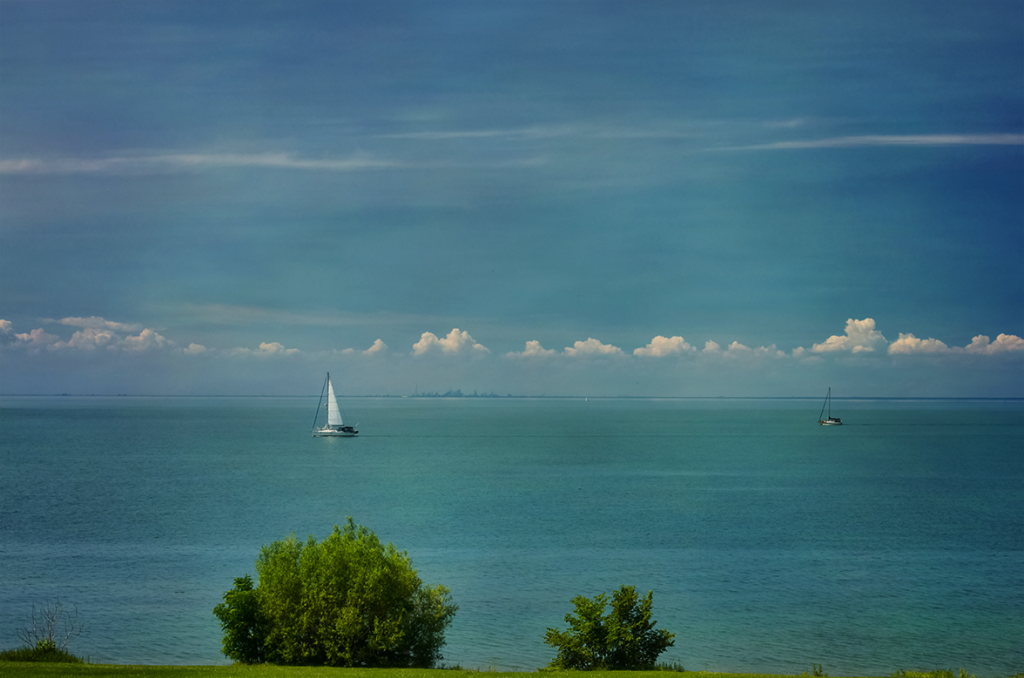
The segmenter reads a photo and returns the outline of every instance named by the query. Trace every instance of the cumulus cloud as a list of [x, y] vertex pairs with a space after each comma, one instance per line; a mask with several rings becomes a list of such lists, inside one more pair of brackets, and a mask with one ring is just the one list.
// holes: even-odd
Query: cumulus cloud
[[927, 339], [920, 339], [910, 333], [899, 333], [899, 337], [897, 341], [891, 343], [888, 348], [889, 354], [904, 354], [927, 353], [933, 354], [948, 352], [950, 349], [945, 343], [939, 340], [931, 338]]
[[15, 334], [15, 337], [19, 343], [26, 345], [30, 348], [35, 349], [46, 347], [51, 347], [59, 342], [59, 336], [48, 334], [42, 328], [38, 328], [26, 333]]
[[700, 352], [708, 357], [743, 358], [778, 358], [785, 357], [785, 353], [777, 348], [775, 344], [768, 346], [762, 346], [755, 348], [751, 348], [737, 341], [732, 341], [724, 350], [717, 342], [711, 341], [706, 341], [704, 349]]
[[847, 322], [844, 336], [833, 335], [823, 343], [813, 345], [811, 351], [816, 353], [845, 352], [859, 353], [864, 352], [872, 352], [888, 343], [884, 336], [875, 329], [875, 321], [869, 317], [863, 320], [857, 320], [850, 318]]
[[72, 336], [67, 342], [60, 341], [52, 345], [55, 350], [60, 350], [68, 348], [83, 350], [93, 350], [104, 347], [116, 348], [121, 341], [121, 337], [112, 330], [103, 328], [90, 326], [76, 332]]
[[182, 350], [185, 354], [196, 355], [207, 352], [208, 349], [203, 345], [194, 343], [190, 343], [188, 347]]
[[363, 352], [364, 355], [370, 355], [383, 354], [387, 352], [388, 347], [382, 340], [378, 338], [374, 342], [372, 346], [364, 351]]
[[1015, 351], [1024, 351], [1024, 339], [1015, 335], [999, 334], [994, 342], [990, 342], [989, 336], [979, 335], [974, 337], [971, 344], [963, 349], [968, 353], [990, 355]]
[[546, 357], [554, 356], [557, 352], [553, 349], [544, 349], [538, 340], [530, 340], [525, 343], [525, 349], [521, 352], [508, 352], [505, 357], [514, 358], [523, 358]]
[[634, 349], [633, 354], [637, 356], [656, 357], [661, 357], [691, 352], [697, 350], [688, 343], [680, 336], [675, 336], [668, 338], [660, 335], [653, 338], [652, 340], [646, 347]]
[[413, 345], [414, 355], [422, 355], [437, 352], [450, 355], [470, 353], [476, 355], [488, 354], [490, 350], [478, 343], [465, 331], [460, 331], [457, 327], [453, 329], [445, 338], [439, 338], [431, 332], [424, 332], [418, 342]]
[[623, 351], [616, 346], [604, 344], [598, 340], [593, 338], [589, 338], [585, 341], [576, 341], [573, 347], [566, 347], [564, 351], [566, 355], [576, 357], [591, 355], [623, 355]]
[[287, 348], [279, 342], [261, 342], [258, 349], [253, 349], [242, 347], [232, 349], [226, 352], [233, 356], [251, 356], [260, 357], [285, 356], [299, 354], [301, 351], [295, 348]]
[[167, 339], [155, 331], [147, 328], [143, 330], [138, 336], [128, 336], [124, 338], [124, 347], [126, 350], [141, 351], [153, 348], [164, 348], [170, 343]]

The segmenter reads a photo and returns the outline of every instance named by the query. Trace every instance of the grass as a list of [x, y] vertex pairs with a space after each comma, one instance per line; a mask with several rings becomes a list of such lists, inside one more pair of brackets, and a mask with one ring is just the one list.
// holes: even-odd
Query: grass
[[[454, 669], [352, 669], [317, 667], [281, 667], [264, 665], [196, 666], [113, 665], [97, 664], [61, 664], [0, 662], [0, 678], [97, 678], [139, 676], [146, 678], [524, 678], [524, 672], [475, 671]], [[665, 678], [665, 672], [596, 671], [592, 672], [545, 672], [539, 675], [545, 678], [558, 675], [593, 678]], [[689, 671], [687, 678], [780, 678], [772, 674], [739, 674]]]

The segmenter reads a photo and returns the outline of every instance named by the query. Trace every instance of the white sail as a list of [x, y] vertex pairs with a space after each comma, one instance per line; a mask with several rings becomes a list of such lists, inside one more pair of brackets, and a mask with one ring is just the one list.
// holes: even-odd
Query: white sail
[[328, 390], [327, 413], [327, 424], [329, 427], [342, 426], [343, 424], [340, 408], [338, 406], [332, 385], [328, 376]]
[[[313, 437], [355, 437], [359, 432], [352, 426], [343, 423], [341, 410], [338, 405], [329, 372], [326, 376], [324, 388], [321, 392], [321, 398], [318, 404], [313, 424]], [[327, 413], [327, 420], [324, 426], [317, 428], [317, 420], [320, 414], [325, 390], [327, 397], [326, 407]]]

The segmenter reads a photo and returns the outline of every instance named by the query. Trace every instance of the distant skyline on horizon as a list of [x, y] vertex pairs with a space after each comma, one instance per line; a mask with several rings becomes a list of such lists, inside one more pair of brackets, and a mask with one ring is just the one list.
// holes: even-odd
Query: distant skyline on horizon
[[0, 393], [302, 394], [333, 372], [339, 394], [470, 391], [600, 397], [808, 397], [827, 388], [868, 397], [1024, 398], [1024, 4], [1017, 0], [830, 3], [563, 1], [549, 3], [381, 0], [138, 3], [127, 0], [0, 2]]

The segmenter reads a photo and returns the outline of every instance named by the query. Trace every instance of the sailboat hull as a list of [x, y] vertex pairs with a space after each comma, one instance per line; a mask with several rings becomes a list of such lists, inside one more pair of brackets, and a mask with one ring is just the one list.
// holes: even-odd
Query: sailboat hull
[[353, 427], [345, 426], [339, 430], [326, 427], [314, 430], [313, 437], [354, 437], [359, 433]]
[[827, 420], [819, 420], [818, 424], [825, 426], [835, 426], [842, 425], [842, 421], [838, 419], [831, 419]]

